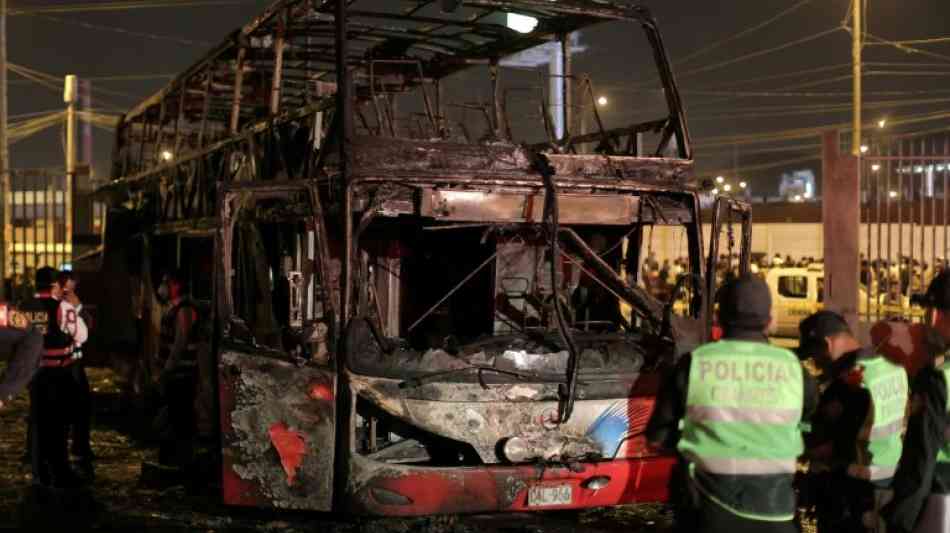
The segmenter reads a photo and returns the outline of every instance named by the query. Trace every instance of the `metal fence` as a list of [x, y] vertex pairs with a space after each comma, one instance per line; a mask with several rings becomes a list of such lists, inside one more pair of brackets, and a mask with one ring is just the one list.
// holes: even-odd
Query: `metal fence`
[[911, 295], [923, 293], [932, 278], [948, 266], [948, 205], [950, 186], [950, 133], [937, 133], [919, 137], [884, 138], [871, 142], [861, 160], [862, 170], [861, 190], [862, 244], [860, 311], [863, 319], [869, 322], [897, 316], [916, 321], [923, 317], [922, 309], [911, 304]]

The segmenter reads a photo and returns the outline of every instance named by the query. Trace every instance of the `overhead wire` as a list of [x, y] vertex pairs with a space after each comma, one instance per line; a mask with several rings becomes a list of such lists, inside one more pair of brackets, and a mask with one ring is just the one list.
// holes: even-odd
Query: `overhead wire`
[[865, 37], [873, 40], [878, 44], [888, 45], [896, 49], [909, 54], [916, 54], [941, 59], [950, 62], [950, 56], [929, 51], [917, 48], [909, 45], [901, 44], [897, 42], [888, 40], [879, 36], [865, 32]]
[[676, 74], [676, 78], [680, 79], [698, 74], [720, 69], [743, 61], [760, 57], [767, 55], [816, 40], [838, 32], [843, 29], [839, 26], [832, 28], [772, 47], [741, 55], [737, 57], [701, 67], [699, 67]]
[[107, 31], [115, 33], [124, 34], [129, 36], [163, 41], [174, 42], [188, 46], [212, 46], [212, 43], [205, 41], [187, 39], [182, 37], [163, 35], [137, 31], [111, 26], [100, 25], [74, 20], [69, 20], [57, 17], [46, 15], [34, 14], [33, 17], [37, 19], [47, 20], [63, 24], [78, 26], [87, 29], [98, 31]]
[[57, 111], [46, 115], [31, 119], [9, 124], [7, 129], [8, 139], [11, 144], [40, 132], [61, 123], [65, 117], [65, 111]]
[[710, 44], [687, 55], [674, 63], [679, 66], [719, 48], [725, 44], [739, 39], [747, 35], [760, 30], [774, 23], [800, 8], [812, 0], [802, 0], [792, 6], [767, 19], [733, 35]]
[[[950, 37], [937, 37], [935, 38], [920, 39], [906, 40], [892, 40], [891, 43], [899, 45], [931, 44], [939, 44], [946, 43], [950, 42]], [[884, 45], [890, 43], [872, 43], [875, 45]]]
[[730, 88], [735, 86], [752, 84], [764, 81], [771, 81], [779, 79], [794, 77], [847, 68], [851, 68], [851, 63], [842, 64], [819, 67], [773, 75], [765, 76], [730, 82], [727, 84], [713, 85], [709, 88], [720, 89]]
[[[132, 75], [91, 76], [76, 75], [79, 79], [88, 81], [105, 82], [136, 81], [144, 81], [158, 79], [166, 80], [175, 78], [175, 74], [134, 74]], [[28, 83], [28, 80], [9, 80], [7, 84], [21, 84]]]
[[[773, 142], [801, 139], [820, 135], [821, 132], [835, 129], [844, 132], [851, 131], [851, 123], [838, 123], [799, 128], [760, 132], [738, 135], [727, 135], [708, 137], [704, 139], [699, 139], [693, 143], [696, 147], [707, 147], [749, 144], [763, 144]], [[950, 112], [941, 111], [930, 113], [912, 115], [890, 120], [890, 126], [895, 127], [910, 124], [950, 119]], [[867, 127], [872, 128], [873, 124], [868, 123]]]
[[48, 110], [33, 112], [17, 114], [18, 115], [9, 115], [8, 118], [9, 121], [45, 115], [61, 111], [62, 110], [57, 109], [52, 110]]
[[[853, 109], [853, 104], [842, 104], [811, 106], [790, 106], [758, 107], [745, 109], [735, 108], [728, 110], [722, 110], [714, 114], [693, 114], [689, 116], [689, 122], [700, 121], [733, 119], [747, 119], [773, 117], [792, 116], [848, 112]], [[882, 109], [892, 109], [902, 107], [909, 107], [933, 104], [945, 104], [950, 103], [950, 98], [938, 98], [934, 99], [912, 100], [897, 100], [873, 102], [869, 102], [862, 107], [866, 109], [871, 110]]]
[[32, 82], [43, 86], [57, 92], [62, 91], [62, 86], [51, 82], [48, 80], [34, 74], [31, 71], [13, 63], [8, 62], [7, 65], [8, 70]]
[[[9, 69], [27, 78], [32, 79], [57, 91], [61, 91], [63, 81], [66, 76], [57, 76], [17, 64], [8, 63]], [[96, 87], [96, 92], [128, 99], [138, 101], [139, 97], [128, 93]]]
[[43, 14], [48, 13], [68, 13], [106, 11], [122, 11], [140, 9], [165, 8], [198, 7], [247, 4], [247, 0], [164, 0], [150, 1], [146, 0], [133, 2], [101, 2], [54, 5], [19, 7], [8, 8], [7, 14], [11, 16]]

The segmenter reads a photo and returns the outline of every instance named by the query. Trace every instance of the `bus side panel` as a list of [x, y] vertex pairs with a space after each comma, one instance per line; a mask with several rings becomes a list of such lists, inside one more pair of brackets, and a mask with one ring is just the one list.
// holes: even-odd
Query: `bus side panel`
[[332, 503], [335, 427], [335, 403], [336, 381], [334, 372], [328, 368], [295, 365], [283, 359], [249, 352], [245, 346], [239, 349], [225, 347], [222, 351], [219, 367], [219, 387], [222, 434], [222, 475], [223, 499], [226, 504], [258, 507], [321, 511], [330, 511]]

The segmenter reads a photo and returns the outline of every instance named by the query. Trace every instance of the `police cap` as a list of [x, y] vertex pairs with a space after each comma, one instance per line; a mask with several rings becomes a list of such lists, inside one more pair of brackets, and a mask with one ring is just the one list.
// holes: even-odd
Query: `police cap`
[[35, 285], [38, 290], [50, 288], [56, 280], [58, 275], [58, 271], [50, 266], [45, 266], [38, 269], [35, 274]]
[[824, 310], [815, 313], [805, 318], [799, 325], [800, 340], [805, 340], [817, 338], [826, 338], [842, 332], [846, 332], [851, 333], [850, 328], [843, 316], [835, 312], [828, 310]]
[[769, 288], [763, 280], [751, 274], [748, 274], [726, 283], [719, 292], [719, 318], [722, 325], [727, 328], [750, 329], [764, 329], [769, 323], [771, 319], [771, 297]]
[[798, 353], [802, 356], [808, 356], [820, 351], [824, 346], [825, 339], [840, 333], [851, 333], [850, 327], [843, 316], [832, 311], [823, 310], [806, 317], [799, 325], [800, 336]]

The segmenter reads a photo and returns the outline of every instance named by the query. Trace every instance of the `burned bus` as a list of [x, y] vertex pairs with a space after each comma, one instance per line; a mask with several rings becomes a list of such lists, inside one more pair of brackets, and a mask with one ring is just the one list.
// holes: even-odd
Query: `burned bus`
[[[279, 0], [155, 94], [126, 113], [117, 128], [112, 180], [98, 191], [110, 204], [98, 266], [105, 280], [99, 322], [111, 325], [105, 344], [137, 347], [113, 359], [136, 392], [152, 378], [162, 308], [154, 289], [163, 270], [183, 268], [208, 320], [204, 345], [217, 367], [199, 378], [213, 387], [220, 445], [221, 497], [226, 504], [386, 515], [570, 509], [664, 500], [674, 457], [649, 448], [643, 436], [664, 368], [709, 336], [709, 321], [721, 227], [730, 229], [728, 245], [748, 265], [749, 206], [726, 198], [714, 203], [712, 237], [704, 247], [700, 187], [694, 179], [690, 140], [683, 109], [657, 25], [647, 11], [598, 0]], [[578, 32], [618, 31], [631, 45], [620, 50], [587, 52], [588, 67], [637, 66], [628, 78], [631, 106], [609, 115], [598, 111], [594, 81], [570, 49]], [[689, 268], [664, 301], [645, 288], [639, 268], [650, 259], [654, 227], [673, 228]], [[510, 58], [540, 50], [557, 58], [550, 73], [509, 64]], [[644, 53], [642, 66], [629, 58], [630, 48]]]

